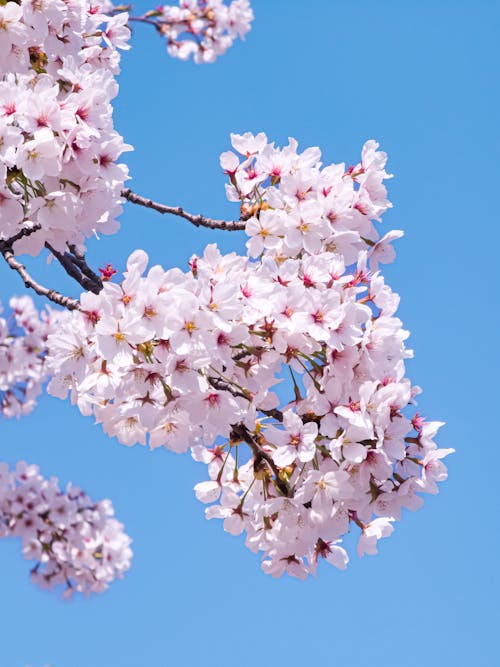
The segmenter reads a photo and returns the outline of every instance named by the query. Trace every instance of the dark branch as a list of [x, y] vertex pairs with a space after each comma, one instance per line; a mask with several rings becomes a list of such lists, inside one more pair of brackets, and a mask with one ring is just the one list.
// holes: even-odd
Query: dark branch
[[133, 203], [152, 209], [162, 214], [170, 214], [179, 216], [187, 220], [197, 227], [205, 227], [211, 229], [216, 229], [230, 231], [245, 230], [245, 223], [241, 221], [228, 221], [210, 218], [200, 215], [194, 215], [187, 212], [181, 207], [177, 207], [167, 206], [153, 201], [136, 194], [129, 189], [126, 189], [121, 192], [122, 197]]
[[213, 376], [208, 376], [208, 381], [213, 388], [223, 391], [227, 391], [235, 397], [240, 397], [250, 401], [251, 397], [243, 392], [239, 390], [234, 388], [227, 382], [221, 378]]
[[161, 32], [161, 28], [159, 24], [155, 21], [146, 17], [139, 17], [129, 16], [128, 20], [130, 21], [143, 23], [146, 24], [151, 25]]
[[70, 297], [65, 296], [54, 290], [45, 287], [33, 279], [25, 267], [15, 257], [10, 246], [3, 244], [0, 247], [0, 251], [10, 268], [18, 273], [22, 279], [26, 287], [34, 290], [38, 295], [46, 297], [53, 302], [70, 310], [79, 309], [80, 305], [78, 301]]
[[[289, 496], [290, 487], [286, 482], [280, 478], [279, 470], [270, 455], [262, 449], [257, 437], [252, 435], [246, 426], [241, 423], [231, 425], [232, 431], [231, 438], [243, 441], [249, 445], [254, 457], [254, 469], [257, 473], [266, 463], [275, 477], [275, 482], [277, 487], [283, 495]], [[227, 382], [220, 378], [213, 376], [208, 376], [208, 380], [212, 387], [218, 390], [227, 391], [236, 397], [242, 397], [249, 401], [252, 399], [243, 392], [230, 386]], [[259, 410], [265, 415], [272, 416], [279, 421], [283, 421], [283, 416], [280, 410], [272, 409], [274, 410]]]
[[100, 286], [100, 289], [102, 289], [102, 281], [99, 275], [94, 272], [88, 265], [84, 254], [79, 252], [74, 245], [69, 245], [70, 255], [71, 261], [79, 267], [83, 274]]
[[[212, 387], [218, 390], [227, 391], [235, 397], [240, 397], [245, 399], [250, 402], [251, 400], [251, 396], [237, 389], [230, 386], [230, 384], [221, 378], [213, 376], [208, 376], [208, 380]], [[259, 412], [265, 415], [273, 418], [280, 422], [283, 422], [283, 413], [278, 409], [268, 409], [270, 410], [259, 409]]]
[[280, 478], [279, 470], [272, 458], [272, 456], [263, 450], [256, 437], [252, 435], [246, 426], [241, 423], [231, 425], [232, 431], [231, 438], [235, 440], [240, 440], [249, 445], [254, 457], [254, 470], [260, 470], [264, 461], [270, 469], [275, 478], [275, 482], [277, 487], [284, 496], [288, 496], [290, 492], [290, 488], [289, 484]]
[[283, 414], [281, 410], [277, 409], [272, 409], [266, 410], [260, 409], [258, 410], [264, 414], [265, 415], [274, 418], [276, 421], [283, 422]]
[[4, 240], [5, 241], [0, 241], [0, 247], [11, 247], [14, 243], [22, 238], [29, 236], [35, 232], [41, 229], [41, 224], [36, 224], [32, 227], [27, 227], [23, 228], [18, 232], [8, 239]]
[[[86, 264], [85, 260], [76, 257], [69, 253], [62, 253], [57, 250], [50, 244], [46, 241], [45, 246], [54, 256], [64, 269], [68, 275], [78, 282], [83, 288], [98, 294], [102, 288], [102, 281], [96, 276]], [[92, 274], [96, 277], [94, 278], [88, 277], [87, 269]], [[86, 266], [85, 275], [81, 267], [82, 264]]]

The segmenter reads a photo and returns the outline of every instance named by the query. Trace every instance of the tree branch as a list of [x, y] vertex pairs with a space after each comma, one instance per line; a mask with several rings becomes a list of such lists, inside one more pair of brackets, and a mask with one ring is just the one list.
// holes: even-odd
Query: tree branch
[[267, 464], [275, 477], [275, 483], [277, 487], [284, 496], [289, 496], [290, 490], [289, 484], [280, 478], [279, 470], [274, 461], [271, 455], [264, 451], [257, 440], [243, 423], [239, 423], [231, 425], [232, 431], [231, 438], [243, 441], [249, 445], [254, 457], [254, 470], [257, 471], [261, 468], [263, 461]]
[[[92, 292], [98, 294], [102, 288], [102, 281], [91, 270], [83, 259], [76, 257], [69, 253], [62, 253], [58, 251], [50, 244], [46, 241], [45, 246], [54, 256], [64, 269], [68, 275], [78, 282], [83, 288]], [[89, 278], [88, 273], [94, 276], [94, 278]], [[85, 274], [81, 267], [85, 265]]]
[[129, 16], [128, 19], [129, 21], [138, 22], [146, 24], [151, 25], [161, 32], [161, 29], [159, 23], [152, 19], [145, 17], [139, 17]]
[[80, 269], [82, 273], [95, 282], [95, 283], [100, 285], [100, 289], [102, 289], [102, 281], [99, 275], [94, 272], [88, 265], [84, 254], [78, 251], [75, 245], [69, 245], [70, 255], [71, 261], [77, 265]]
[[230, 231], [245, 230], [245, 223], [241, 221], [228, 221], [210, 218], [200, 215], [194, 215], [187, 212], [181, 207], [174, 207], [161, 204], [141, 196], [133, 192], [129, 189], [124, 189], [120, 195], [132, 203], [143, 206], [147, 208], [151, 208], [162, 214], [170, 214], [182, 217], [190, 222], [197, 227], [205, 227], [211, 229], [216, 229]]
[[[288, 496], [290, 491], [289, 484], [280, 478], [279, 470], [273, 460], [271, 455], [264, 451], [256, 438], [243, 423], [231, 424], [232, 431], [231, 438], [240, 440], [248, 444], [254, 457], [254, 471], [258, 472], [264, 463], [268, 466], [275, 477], [275, 483], [277, 487], [283, 495]], [[242, 397], [249, 401], [251, 400], [246, 394], [230, 386], [227, 382], [220, 378], [213, 376], [208, 376], [208, 382], [217, 390], [227, 391], [236, 397]], [[283, 421], [283, 417], [282, 412], [276, 409], [259, 411], [275, 418], [279, 421]]]
[[[213, 376], [207, 376], [208, 381], [212, 387], [218, 390], [227, 391], [235, 397], [240, 397], [245, 399], [250, 402], [251, 398], [243, 392], [230, 386], [224, 379]], [[273, 418], [280, 422], [283, 422], [283, 413], [278, 409], [272, 409], [266, 410], [259, 408], [259, 412], [265, 415]]]
[[239, 397], [243, 398], [248, 401], [251, 400], [249, 396], [243, 392], [230, 386], [230, 384], [221, 378], [213, 376], [208, 376], [207, 379], [212, 387], [218, 390], [227, 391], [235, 397]]
[[276, 421], [283, 422], [283, 414], [281, 410], [275, 408], [267, 410], [261, 409], [258, 410], [263, 413], [265, 415], [274, 418]]
[[23, 228], [11, 237], [7, 239], [0, 242], [0, 247], [11, 247], [17, 241], [24, 237], [28, 236], [41, 229], [41, 224], [36, 224], [32, 227], [27, 227]]
[[25, 267], [16, 259], [10, 246], [2, 244], [0, 250], [5, 260], [11, 269], [16, 271], [21, 277], [26, 287], [34, 290], [38, 295], [46, 297], [53, 302], [70, 310], [74, 310], [79, 309], [80, 305], [78, 301], [70, 297], [65, 296], [54, 290], [46, 288], [32, 278]]

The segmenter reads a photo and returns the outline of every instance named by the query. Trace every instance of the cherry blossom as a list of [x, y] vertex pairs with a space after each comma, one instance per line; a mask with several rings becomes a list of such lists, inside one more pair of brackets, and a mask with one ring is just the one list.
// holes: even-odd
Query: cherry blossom
[[121, 578], [130, 565], [131, 554], [130, 539], [123, 531], [123, 527], [113, 516], [114, 512], [110, 500], [94, 502], [76, 486], [68, 484], [65, 491], [61, 491], [56, 478], [44, 479], [40, 474], [37, 467], [20, 461], [12, 471], [6, 464], [0, 462], [0, 537], [21, 537], [23, 554], [26, 559], [37, 561], [31, 571], [32, 580], [43, 588], [63, 587], [65, 598], [81, 591], [87, 595], [93, 592], [103, 592], [115, 578]]
[[[377, 262], [395, 257], [389, 243], [402, 234], [390, 231], [381, 240], [374, 223], [390, 205], [384, 185], [386, 157], [372, 140], [364, 146], [360, 164], [321, 166], [319, 149], [312, 148], [300, 153], [293, 138], [285, 149], [276, 148], [262, 135], [233, 135], [232, 144], [244, 157], [224, 153], [220, 161], [230, 180], [229, 197], [240, 200], [241, 210], [252, 214], [247, 223], [248, 256], [223, 255], [211, 244], [201, 257], [191, 257], [188, 270], [147, 267], [148, 257], [141, 249], [130, 255], [122, 283], [107, 280], [99, 294], [81, 294], [81, 310], [66, 314], [48, 341], [49, 392], [64, 399], [69, 393], [84, 415], [92, 414], [107, 434], [128, 445], [164, 446], [180, 453], [191, 447], [193, 456], [208, 466], [208, 479], [195, 486], [196, 498], [207, 504], [206, 518], [220, 518], [230, 534], [246, 533], [246, 546], [263, 555], [262, 569], [276, 577], [287, 572], [302, 579], [315, 572], [321, 558], [343, 570], [349, 560], [341, 539], [354, 525], [361, 529], [357, 553], [376, 553], [376, 540], [390, 535], [403, 507], [415, 510], [423, 503], [419, 493], [437, 491], [436, 483], [447, 478], [443, 459], [452, 449], [439, 450], [433, 440], [438, 427], [410, 413], [420, 390], [405, 377], [405, 360], [413, 355], [404, 345], [409, 334], [395, 314], [399, 299], [381, 277]], [[249, 169], [260, 175], [250, 194], [244, 183]]]
[[186, 60], [192, 56], [196, 63], [212, 63], [229, 48], [237, 37], [243, 38], [250, 28], [250, 24], [253, 19], [253, 13], [248, 0], [232, 0], [228, 5], [222, 0], [179, 0], [178, 6], [172, 5], [161, 6], [136, 19], [142, 21], [151, 23], [156, 26], [160, 34], [166, 38], [168, 55]]
[[48, 376], [45, 359], [47, 353], [46, 342], [49, 332], [56, 326], [62, 314], [58, 311], [48, 308], [41, 312], [36, 309], [31, 297], [12, 297], [9, 303], [11, 312], [8, 316], [0, 318], [0, 412], [5, 417], [17, 417], [30, 413], [36, 405], [36, 399], [42, 391]]
[[100, 233], [109, 234], [118, 230], [117, 218], [121, 211], [120, 193], [128, 173], [125, 165], [116, 163], [121, 154], [130, 148], [113, 128], [111, 100], [118, 92], [115, 76], [119, 71], [119, 49], [128, 48], [127, 13], [108, 16], [99, 7], [82, 0], [67, 3], [46, 0], [38, 3], [9, 1], [0, 8], [0, 138], [0, 240], [7, 241], [23, 230], [27, 233], [12, 244], [16, 253], [25, 252], [36, 256], [47, 242], [62, 253], [70, 243], [82, 249], [86, 237]]
[[[69, 400], [121, 443], [188, 452], [207, 468], [205, 478], [195, 486], [196, 497], [206, 505], [206, 519], [220, 519], [230, 535], [245, 534], [245, 546], [261, 556], [262, 570], [276, 578], [285, 573], [303, 579], [317, 572], [319, 560], [344, 570], [350, 558], [342, 539], [350, 530], [359, 533], [358, 555], [377, 553], [378, 540], [391, 534], [404, 509], [416, 510], [423, 504], [421, 493], [435, 493], [448, 474], [443, 459], [454, 450], [438, 448], [434, 440], [441, 423], [427, 421], [414, 411], [419, 389], [406, 376], [408, 332], [396, 314], [400, 299], [386, 282], [378, 267], [395, 259], [394, 241], [402, 236], [402, 230], [379, 231], [383, 215], [391, 206], [385, 185], [387, 156], [373, 139], [364, 143], [358, 163], [323, 165], [317, 146], [300, 151], [295, 138], [279, 148], [262, 133], [231, 134], [232, 149], [220, 155], [228, 199], [239, 206], [238, 220], [232, 223], [185, 214], [184, 209], [157, 205], [122, 189], [129, 172], [118, 160], [130, 147], [114, 129], [111, 102], [118, 91], [119, 49], [128, 49], [129, 21], [153, 25], [166, 39], [170, 56], [210, 63], [248, 30], [253, 16], [248, 0], [184, 0], [177, 6], [164, 6], [135, 18], [108, 3], [98, 7], [83, 0], [38, 2], [6, 2], [0, 9], [0, 252], [30, 287], [35, 285], [13, 254], [38, 254], [45, 246], [85, 290], [78, 299], [54, 298], [69, 311], [37, 313], [29, 299], [11, 300], [12, 316], [0, 320], [0, 388], [3, 414], [10, 416], [28, 413], [46, 380], [49, 394]], [[33, 577], [42, 585], [67, 584], [69, 592], [101, 590], [130, 565], [129, 543], [108, 502], [94, 504], [75, 487], [60, 493], [55, 480], [43, 481], [36, 468], [20, 464], [16, 473], [0, 468], [2, 524], [5, 535], [21, 535], [26, 556], [38, 558]], [[82, 254], [87, 237], [116, 232], [123, 198], [215, 229], [246, 229], [246, 255], [221, 253], [213, 243], [183, 268], [149, 267], [145, 250], [133, 251], [121, 280], [111, 264], [93, 273]], [[37, 291], [54, 299], [49, 289]]]

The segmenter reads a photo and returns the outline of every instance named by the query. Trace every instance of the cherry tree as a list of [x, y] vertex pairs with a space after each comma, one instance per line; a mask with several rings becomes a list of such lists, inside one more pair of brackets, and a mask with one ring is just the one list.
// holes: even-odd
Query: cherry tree
[[[231, 148], [219, 157], [228, 199], [236, 205], [233, 221], [189, 213], [179, 206], [155, 202], [126, 187], [129, 174], [121, 155], [131, 148], [114, 128], [112, 100], [117, 95], [120, 50], [129, 49], [130, 25], [145, 23], [165, 41], [169, 56], [210, 64], [249, 30], [253, 15], [248, 0], [186, 0], [136, 16], [132, 7], [77, 0], [10, 0], [0, 4], [0, 250], [7, 267], [18, 273], [25, 286], [52, 303], [38, 312], [30, 296], [12, 297], [0, 322], [0, 409], [5, 418], [21, 417], [32, 411], [42, 390], [70, 402], [123, 444], [167, 448], [206, 464], [203, 479], [195, 487], [196, 498], [207, 505], [205, 517], [221, 519], [227, 533], [246, 535], [246, 547], [261, 555], [261, 569], [277, 578], [285, 573], [304, 579], [315, 573], [321, 559], [343, 570], [350, 559], [341, 539], [349, 530], [359, 531], [358, 555], [377, 553], [377, 540], [390, 535], [404, 508], [416, 510], [423, 504], [421, 493], [435, 494], [448, 473], [442, 459], [454, 450], [438, 448], [434, 439], [442, 422], [425, 420], [415, 409], [415, 397], [422, 391], [406, 377], [405, 360], [413, 355], [405, 344], [409, 334], [396, 314], [400, 298], [385, 281], [379, 265], [394, 261], [393, 243], [403, 232], [378, 230], [384, 212], [391, 206], [385, 185], [387, 156], [373, 139], [364, 143], [358, 163], [323, 165], [319, 148], [301, 150], [294, 139], [279, 147], [264, 134], [231, 134]], [[99, 592], [130, 567], [130, 543], [108, 500], [94, 502], [72, 484], [62, 491], [55, 479], [43, 479], [36, 466], [19, 463], [14, 471], [0, 463], [0, 536], [20, 536], [24, 557], [35, 560], [32, 578], [43, 587], [63, 586], [65, 594]], [[150, 266], [145, 249], [131, 253], [123, 277], [110, 265], [95, 270], [85, 254], [88, 237], [118, 233], [120, 214], [126, 203], [181, 217], [197, 227], [247, 233], [246, 254], [223, 254], [212, 243], [184, 269]], [[22, 255], [42, 258], [49, 254], [83, 290], [78, 300], [40, 282], [23, 265]]]

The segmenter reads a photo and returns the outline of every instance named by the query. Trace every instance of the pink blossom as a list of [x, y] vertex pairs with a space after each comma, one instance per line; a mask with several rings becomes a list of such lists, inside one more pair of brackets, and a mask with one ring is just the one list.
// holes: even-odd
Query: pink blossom
[[78, 488], [70, 484], [62, 492], [55, 477], [47, 480], [40, 475], [36, 466], [30, 466], [20, 461], [14, 471], [9, 471], [7, 464], [0, 464], [0, 537], [14, 536], [21, 538], [23, 555], [27, 559], [37, 561], [31, 572], [32, 580], [43, 588], [64, 587], [64, 596], [69, 597], [76, 592], [90, 593], [104, 591], [115, 578], [121, 578], [130, 565], [132, 553], [129, 547], [131, 540], [123, 531], [123, 527], [113, 516], [114, 512], [110, 501], [106, 500], [95, 503]]

